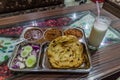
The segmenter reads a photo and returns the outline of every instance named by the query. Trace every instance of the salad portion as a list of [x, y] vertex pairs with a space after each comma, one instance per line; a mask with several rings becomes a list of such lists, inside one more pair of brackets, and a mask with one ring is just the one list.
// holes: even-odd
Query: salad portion
[[21, 43], [18, 48], [16, 55], [12, 62], [12, 68], [15, 69], [20, 69], [33, 68], [35, 67], [37, 62], [38, 56], [40, 52], [40, 45], [36, 44], [28, 43], [21, 44], [23, 43]]

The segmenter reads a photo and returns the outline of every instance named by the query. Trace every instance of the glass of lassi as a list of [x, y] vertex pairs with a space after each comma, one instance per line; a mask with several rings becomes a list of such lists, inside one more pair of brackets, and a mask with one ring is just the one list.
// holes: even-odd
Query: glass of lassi
[[89, 44], [89, 48], [95, 50], [99, 48], [99, 46], [103, 39], [107, 30], [111, 23], [111, 19], [107, 17], [103, 16], [98, 16], [100, 17], [96, 17], [95, 21], [92, 28], [90, 35], [88, 39]]

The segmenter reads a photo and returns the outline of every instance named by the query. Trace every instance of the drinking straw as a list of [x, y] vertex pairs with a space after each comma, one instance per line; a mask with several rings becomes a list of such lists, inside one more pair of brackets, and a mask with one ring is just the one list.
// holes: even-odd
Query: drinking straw
[[96, 0], [97, 12], [97, 16], [99, 20], [100, 14], [100, 8], [98, 0]]

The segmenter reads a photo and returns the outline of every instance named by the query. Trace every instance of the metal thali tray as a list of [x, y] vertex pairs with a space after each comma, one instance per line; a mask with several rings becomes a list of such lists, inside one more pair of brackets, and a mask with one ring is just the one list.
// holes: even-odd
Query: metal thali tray
[[[70, 29], [76, 29], [80, 31], [81, 33], [82, 31], [82, 37], [77, 39], [79, 40], [79, 41], [83, 46], [83, 52], [84, 60], [80, 66], [76, 68], [66, 68], [68, 69], [62, 68], [53, 68], [50, 63], [48, 59], [47, 53], [46, 51], [48, 47], [50, 42], [51, 42], [51, 38], [46, 40], [45, 37], [45, 35], [48, 29], [49, 32], [49, 30], [53, 28], [47, 29], [45, 30], [46, 29], [40, 29], [42, 32], [41, 39], [38, 41], [34, 40], [37, 42], [31, 41], [32, 42], [28, 41], [24, 41], [16, 45], [16, 46], [12, 55], [12, 56], [9, 61], [8, 64], [9, 69], [13, 71], [26, 72], [66, 72], [83, 73], [90, 72], [90, 71], [92, 67], [90, 54], [88, 48], [86, 41], [86, 39], [83, 29], [79, 28], [81, 27], [73, 28], [65, 27], [61, 29], [56, 28], [56, 29], [61, 30], [61, 34], [63, 34], [60, 36], [64, 36], [64, 32]], [[28, 61], [28, 57], [31, 57], [31, 55], [35, 55], [35, 58], [29, 59]], [[36, 62], [32, 63], [32, 68], [30, 63], [30, 65], [27, 64], [32, 62], [30, 62], [31, 60]], [[38, 29], [38, 27], [36, 28], [37, 27], [32, 27], [27, 29]], [[30, 50], [32, 52], [29, 52], [29, 54], [28, 51], [26, 52], [25, 51], [24, 49], [26, 49]], [[27, 57], [25, 53], [25, 55], [23, 55], [24, 51], [26, 53], [28, 52]], [[26, 33], [24, 31], [28, 31], [26, 30], [23, 31], [24, 34]], [[42, 44], [40, 40], [42, 40], [44, 39], [44, 41], [42, 41]], [[22, 37], [23, 39], [23, 35], [22, 33]], [[55, 34], [52, 36], [56, 36]], [[28, 48], [29, 46], [30, 48], [30, 49]], [[40, 44], [39, 42], [40, 41]], [[27, 45], [27, 48], [26, 47]]]

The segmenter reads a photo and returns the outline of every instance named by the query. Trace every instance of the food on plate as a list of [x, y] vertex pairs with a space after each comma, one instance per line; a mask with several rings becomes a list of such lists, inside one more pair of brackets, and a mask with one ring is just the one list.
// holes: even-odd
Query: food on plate
[[15, 64], [19, 65], [20, 69], [21, 69], [25, 68], [25, 64], [21, 62], [18, 62]]
[[32, 47], [29, 45], [27, 46], [25, 46], [24, 49], [30, 51], [32, 51]]
[[29, 52], [27, 50], [23, 50], [21, 53], [21, 57], [23, 57], [23, 58], [28, 56]]
[[72, 29], [68, 29], [64, 31], [64, 35], [73, 35], [77, 37], [78, 38], [82, 38], [83, 36], [83, 34], [81, 30], [74, 28], [70, 28]]
[[36, 57], [34, 55], [30, 55], [26, 60], [25, 63], [27, 67], [33, 67], [35, 65], [36, 61]]
[[42, 29], [37, 28], [34, 28], [26, 30], [24, 34], [24, 38], [28, 40], [29, 41], [35, 41], [41, 39], [41, 38], [43, 34], [41, 30]]
[[81, 66], [83, 62], [83, 46], [79, 41], [76, 36], [70, 35], [66, 35], [68, 36], [61, 36], [57, 38], [50, 42], [49, 46], [48, 47], [47, 52], [48, 60], [53, 68], [77, 68]]
[[62, 31], [58, 29], [52, 28], [48, 29], [45, 31], [45, 32], [44, 36], [46, 40], [51, 41], [56, 38], [60, 36], [62, 36]]
[[28, 45], [24, 47], [24, 50], [26, 50], [30, 53], [33, 49], [32, 50], [32, 46]]
[[29, 45], [24, 47], [22, 52], [21, 53], [21, 57], [26, 57], [30, 54], [28, 53], [31, 53], [32, 49], [33, 50], [31, 46]]
[[12, 65], [11, 65], [13, 69], [20, 69], [33, 68], [37, 62], [39, 51], [40, 53], [40, 45], [36, 44], [28, 43], [21, 43], [18, 48], [17, 53], [15, 57], [12, 62]]

